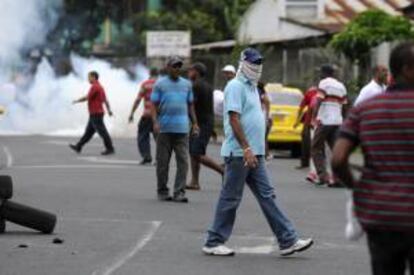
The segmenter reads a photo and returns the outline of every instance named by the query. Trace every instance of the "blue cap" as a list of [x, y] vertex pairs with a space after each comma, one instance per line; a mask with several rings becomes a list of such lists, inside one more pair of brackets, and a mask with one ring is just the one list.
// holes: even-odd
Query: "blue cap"
[[262, 64], [263, 60], [263, 56], [261, 55], [259, 51], [253, 48], [247, 48], [242, 52], [241, 57], [241, 59], [250, 63], [259, 65]]

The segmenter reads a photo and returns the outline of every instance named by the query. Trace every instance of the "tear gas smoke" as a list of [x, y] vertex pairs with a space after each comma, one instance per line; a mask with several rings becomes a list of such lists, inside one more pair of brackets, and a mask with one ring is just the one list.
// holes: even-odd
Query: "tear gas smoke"
[[104, 87], [114, 113], [114, 118], [106, 118], [109, 130], [116, 136], [126, 136], [135, 135], [136, 126], [127, 124], [128, 113], [138, 90], [138, 83], [148, 76], [147, 70], [142, 66], [136, 66], [137, 79], [131, 79], [125, 70], [113, 68], [110, 63], [95, 59], [88, 59], [72, 54], [71, 59], [73, 72], [63, 77], [57, 77], [46, 59], [42, 60], [33, 76], [21, 75], [12, 75], [16, 65], [22, 62], [21, 53], [24, 51], [44, 43], [46, 35], [56, 23], [63, 3], [59, 0], [0, 0], [0, 24], [3, 29], [0, 33], [0, 105], [6, 107], [6, 114], [0, 120], [0, 134], [35, 134], [58, 135], [78, 135], [83, 132], [88, 117], [86, 104], [72, 105], [72, 101], [86, 94], [89, 87], [87, 77], [88, 71], [95, 70], [100, 74], [100, 81]]

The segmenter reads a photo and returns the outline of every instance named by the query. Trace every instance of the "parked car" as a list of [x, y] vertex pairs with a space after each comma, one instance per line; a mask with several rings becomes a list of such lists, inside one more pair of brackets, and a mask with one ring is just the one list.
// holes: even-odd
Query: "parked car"
[[299, 88], [287, 87], [280, 84], [270, 83], [265, 86], [265, 88], [271, 102], [270, 114], [273, 120], [273, 124], [268, 137], [269, 147], [275, 149], [285, 149], [290, 150], [292, 157], [299, 157], [301, 153], [301, 133], [303, 129], [303, 125], [302, 124], [295, 128], [294, 128], [300, 104], [303, 98], [303, 94]]

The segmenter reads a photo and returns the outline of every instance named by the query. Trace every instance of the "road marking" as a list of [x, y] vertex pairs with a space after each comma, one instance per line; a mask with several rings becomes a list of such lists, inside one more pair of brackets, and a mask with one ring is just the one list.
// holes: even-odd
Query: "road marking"
[[241, 254], [269, 254], [273, 253], [276, 249], [275, 244], [275, 238], [273, 237], [269, 237], [255, 236], [251, 235], [249, 236], [234, 236], [233, 238], [237, 243], [238, 241], [237, 240], [244, 242], [252, 243], [261, 243], [260, 245], [252, 246], [235, 247], [235, 249], [236, 253]]
[[17, 166], [13, 166], [13, 169], [131, 169], [131, 166], [119, 165], [21, 165]]
[[[107, 159], [95, 157], [78, 157], [78, 159], [87, 161], [92, 162], [98, 163], [117, 164], [126, 164], [138, 165], [139, 163], [138, 161], [134, 160], [127, 160], [111, 159]], [[149, 165], [148, 167], [150, 167]]]
[[3, 147], [3, 151], [5, 152], [7, 160], [6, 163], [6, 168], [10, 168], [13, 164], [14, 160], [13, 162], [13, 157], [8, 147], [4, 146]]
[[151, 240], [160, 227], [162, 223], [161, 221], [152, 221], [150, 229], [148, 230], [142, 238], [138, 240], [134, 247], [133, 247], [124, 254], [116, 258], [114, 262], [107, 266], [99, 269], [93, 272], [92, 275], [110, 275], [112, 274], [121, 267], [129, 260], [146, 246]]
[[[69, 146], [69, 142], [68, 141], [52, 140], [47, 140], [49, 141], [44, 141], [41, 143], [45, 144], [49, 144], [63, 146], [67, 147]], [[102, 145], [95, 143], [90, 143], [89, 142], [88, 147], [101, 147]]]
[[262, 246], [246, 247], [240, 247], [235, 249], [236, 253], [239, 254], [270, 254], [274, 252], [276, 250], [274, 245], [260, 245]]

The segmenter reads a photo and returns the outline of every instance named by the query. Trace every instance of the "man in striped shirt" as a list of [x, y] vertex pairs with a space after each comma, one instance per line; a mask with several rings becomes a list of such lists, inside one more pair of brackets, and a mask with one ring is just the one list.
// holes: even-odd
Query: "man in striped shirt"
[[[410, 42], [401, 44], [394, 49], [390, 58], [390, 69], [396, 82], [384, 93], [366, 101], [357, 106], [352, 110], [341, 128], [338, 140], [334, 148], [332, 164], [335, 172], [353, 191], [355, 206], [355, 213], [359, 221], [367, 233], [372, 266], [373, 274], [378, 275], [386, 274], [401, 275], [405, 274], [406, 264], [410, 264], [411, 274], [414, 274], [414, 43]], [[365, 161], [362, 177], [359, 181], [355, 181], [351, 175], [348, 163], [350, 153], [359, 145], [362, 149]]]

